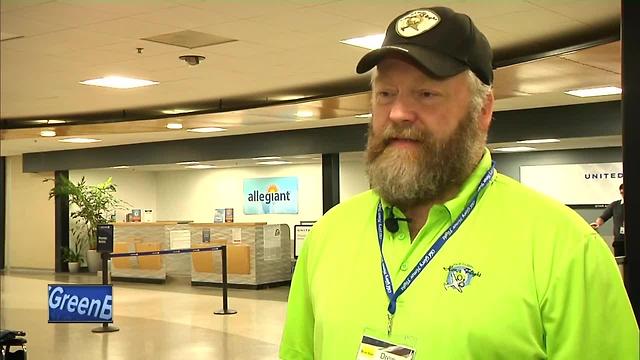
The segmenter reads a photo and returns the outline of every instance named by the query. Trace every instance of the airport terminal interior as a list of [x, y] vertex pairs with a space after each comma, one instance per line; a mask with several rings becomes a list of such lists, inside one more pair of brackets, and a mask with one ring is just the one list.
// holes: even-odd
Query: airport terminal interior
[[[433, 1], [295, 0], [162, 0], [100, 1], [60, 0], [0, 0], [0, 98], [0, 329], [24, 330], [29, 359], [277, 359], [285, 318], [291, 276], [307, 232], [327, 210], [369, 188], [364, 157], [367, 126], [371, 119], [370, 76], [355, 74], [356, 63], [369, 50], [380, 46], [386, 27], [395, 16], [418, 7], [444, 5], [469, 15], [485, 34], [493, 47], [495, 110], [487, 145], [498, 171], [570, 206], [589, 223], [596, 220], [606, 205], [620, 197], [623, 158], [621, 1], [611, 0], [451, 0]], [[52, 290], [57, 286], [102, 285], [104, 274], [112, 288], [112, 324], [119, 331], [96, 333], [102, 322], [52, 322]], [[79, 240], [77, 206], [52, 193], [61, 176], [88, 188], [114, 185], [115, 202], [108, 214], [109, 224], [90, 234], [94, 242]], [[129, 77], [130, 83], [93, 86], [92, 80], [112, 76]], [[110, 252], [130, 255], [110, 258], [104, 273], [99, 251], [102, 245]], [[609, 221], [598, 229], [611, 250], [613, 225]], [[582, 185], [565, 180], [577, 172], [585, 174]], [[598, 88], [606, 92], [584, 95], [584, 91]], [[624, 258], [616, 257], [623, 277]], [[226, 259], [218, 257], [224, 244]]]

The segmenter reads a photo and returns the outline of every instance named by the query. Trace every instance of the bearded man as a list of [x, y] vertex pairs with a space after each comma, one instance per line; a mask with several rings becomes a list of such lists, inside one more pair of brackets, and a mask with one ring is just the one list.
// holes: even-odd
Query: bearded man
[[295, 270], [279, 356], [286, 359], [638, 359], [638, 328], [614, 258], [596, 232], [572, 210], [497, 173], [485, 145], [493, 111], [491, 48], [487, 40], [467, 16], [442, 7], [411, 10], [395, 19], [389, 26], [382, 48], [367, 53], [356, 67], [360, 74], [376, 68], [372, 77], [372, 115], [366, 152], [367, 168], [371, 189], [333, 208], [316, 223], [307, 237]]

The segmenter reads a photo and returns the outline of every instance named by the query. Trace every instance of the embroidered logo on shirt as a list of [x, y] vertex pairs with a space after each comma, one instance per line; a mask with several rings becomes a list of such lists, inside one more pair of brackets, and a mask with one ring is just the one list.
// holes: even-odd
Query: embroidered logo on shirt
[[453, 288], [459, 292], [462, 293], [465, 287], [469, 286], [471, 282], [474, 277], [479, 277], [482, 275], [480, 273], [475, 271], [472, 267], [462, 264], [456, 264], [442, 269], [449, 271], [448, 272], [445, 285], [445, 289]]

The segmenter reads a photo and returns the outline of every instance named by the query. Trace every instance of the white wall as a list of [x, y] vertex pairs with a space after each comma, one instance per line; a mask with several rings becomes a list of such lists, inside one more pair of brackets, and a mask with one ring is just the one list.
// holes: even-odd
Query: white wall
[[69, 172], [69, 176], [70, 180], [76, 183], [84, 176], [88, 185], [94, 185], [101, 183], [111, 177], [113, 182], [117, 187], [116, 197], [130, 204], [128, 210], [117, 211], [117, 215], [116, 220], [119, 222], [124, 221], [126, 214], [132, 209], [152, 209], [154, 214], [157, 214], [157, 196], [156, 173], [152, 172], [148, 172], [136, 171], [128, 169], [93, 169], [89, 170], [73, 170]]
[[[303, 164], [305, 165], [272, 166], [184, 171], [162, 172], [157, 173], [157, 220], [192, 220], [196, 222], [213, 222], [214, 208], [234, 208], [234, 222], [266, 222], [270, 224], [284, 223], [289, 225], [293, 232], [293, 226], [302, 221], [317, 220], [322, 214], [322, 173], [320, 164]], [[293, 176], [298, 177], [298, 186], [299, 214], [279, 214], [247, 215], [243, 214], [243, 179], [248, 178], [271, 177]]]
[[356, 159], [340, 160], [340, 200], [342, 202], [357, 194], [365, 191], [369, 189], [369, 182], [366, 173], [366, 167], [364, 158], [360, 159]]
[[6, 268], [27, 268], [53, 270], [55, 266], [55, 200], [48, 200], [48, 193], [53, 186], [53, 182], [42, 183], [45, 178], [53, 178], [53, 173], [47, 173], [35, 174], [22, 172], [22, 156], [6, 157], [6, 227], [5, 231], [6, 239], [5, 250]]

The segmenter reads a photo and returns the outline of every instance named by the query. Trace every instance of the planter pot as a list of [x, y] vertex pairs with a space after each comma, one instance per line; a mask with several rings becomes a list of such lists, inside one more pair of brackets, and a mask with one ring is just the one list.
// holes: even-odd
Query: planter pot
[[101, 270], [101, 261], [100, 254], [95, 250], [87, 250], [87, 254], [86, 259], [88, 267], [88, 271], [92, 273], [96, 273], [99, 270]]
[[70, 274], [71, 273], [75, 273], [79, 272], [79, 268], [80, 266], [79, 262], [69, 262], [68, 265]]

